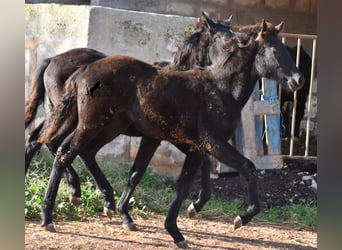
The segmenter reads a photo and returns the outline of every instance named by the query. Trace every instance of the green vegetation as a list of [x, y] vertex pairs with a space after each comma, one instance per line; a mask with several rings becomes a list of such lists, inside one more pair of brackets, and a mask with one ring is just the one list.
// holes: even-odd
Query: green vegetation
[[259, 221], [270, 222], [290, 222], [297, 223], [301, 225], [310, 226], [317, 226], [317, 206], [312, 206], [305, 204], [299, 204], [297, 205], [288, 205], [280, 207], [272, 207], [268, 209], [263, 211], [256, 216], [255, 220]]
[[[69, 188], [64, 179], [61, 182], [54, 211], [54, 215], [59, 218], [68, 219], [75, 219], [82, 220], [101, 213], [103, 209], [103, 202], [101, 194], [79, 158], [74, 161], [73, 165], [80, 176], [82, 193], [81, 204], [79, 207], [74, 207], [69, 201]], [[154, 173], [148, 168], [143, 178], [137, 187], [130, 201], [131, 214], [134, 216], [149, 216], [155, 213], [166, 214], [170, 204], [174, 196], [174, 189], [175, 181], [167, 177], [161, 177]], [[40, 209], [47, 185], [52, 163], [52, 158], [45, 156], [37, 156], [32, 162], [28, 173], [25, 180], [25, 218], [32, 219], [40, 218]], [[293, 206], [273, 207], [264, 210], [254, 218], [255, 221], [271, 222], [284, 222], [295, 223], [307, 226], [317, 226], [317, 207], [302, 204]], [[208, 219], [231, 219], [245, 211], [245, 206], [242, 201], [235, 199], [229, 202], [221, 200], [211, 199], [197, 216]], [[126, 186], [130, 170], [130, 164], [118, 164], [114, 166], [107, 163], [104, 164], [100, 163], [101, 168], [116, 192], [115, 197], [117, 203]], [[190, 204], [190, 200], [185, 200], [181, 209], [181, 215], [186, 215], [186, 207]]]

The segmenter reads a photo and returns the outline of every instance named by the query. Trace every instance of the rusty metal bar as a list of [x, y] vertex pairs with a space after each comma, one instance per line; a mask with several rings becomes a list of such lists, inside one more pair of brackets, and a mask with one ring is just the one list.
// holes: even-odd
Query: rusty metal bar
[[[289, 155], [292, 156], [293, 154], [294, 135], [295, 125], [296, 112], [297, 100], [297, 91], [294, 91], [293, 103], [292, 112], [291, 129], [290, 147], [290, 150]], [[296, 64], [297, 68], [299, 68], [300, 56], [301, 38], [297, 38], [297, 47]]]
[[281, 37], [290, 38], [294, 38], [298, 39], [298, 38], [302, 39], [306, 39], [317, 40], [317, 35], [302, 34], [298, 34], [284, 33], [280, 33], [279, 36]]

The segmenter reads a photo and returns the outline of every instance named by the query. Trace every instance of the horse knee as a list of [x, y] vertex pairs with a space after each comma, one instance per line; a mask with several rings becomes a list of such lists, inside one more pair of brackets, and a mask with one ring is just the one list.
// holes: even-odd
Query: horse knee
[[256, 180], [258, 176], [258, 172], [255, 165], [251, 161], [247, 161], [249, 162], [246, 162], [245, 167], [246, 165], [247, 175], [247, 179], [251, 181], [254, 180]]
[[71, 151], [66, 148], [62, 146], [58, 148], [56, 154], [57, 161], [62, 164], [66, 165], [71, 163], [73, 159], [72, 160], [72, 156]]

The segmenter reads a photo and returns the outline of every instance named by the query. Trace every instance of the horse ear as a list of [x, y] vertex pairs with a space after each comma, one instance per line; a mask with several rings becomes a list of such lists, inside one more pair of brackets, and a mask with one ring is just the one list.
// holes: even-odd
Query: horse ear
[[230, 24], [233, 17], [233, 15], [230, 15], [228, 18], [223, 20], [225, 23]]
[[261, 23], [260, 24], [260, 30], [256, 38], [256, 41], [259, 41], [264, 39], [266, 32], [267, 28], [267, 24], [265, 20], [266, 19], [262, 19]]
[[267, 24], [265, 19], [262, 19], [261, 23], [261, 27], [260, 32], [261, 33], [265, 32], [267, 29]]
[[206, 21], [210, 29], [214, 29], [216, 25], [216, 22], [211, 18], [207, 12], [203, 11], [202, 14], [202, 15]]
[[278, 33], [283, 31], [285, 26], [285, 24], [283, 20], [281, 23], [276, 26], [275, 27], [276, 32]]

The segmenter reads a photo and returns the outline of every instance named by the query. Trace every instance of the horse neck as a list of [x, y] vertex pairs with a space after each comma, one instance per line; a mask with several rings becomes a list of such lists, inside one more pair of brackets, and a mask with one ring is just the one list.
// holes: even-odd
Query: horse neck
[[234, 55], [222, 66], [217, 65], [217, 68], [214, 64], [211, 68], [212, 74], [215, 79], [216, 84], [221, 93], [222, 98], [227, 99], [225, 100], [232, 99], [236, 106], [242, 109], [248, 100], [252, 93], [256, 83], [260, 78], [259, 74], [258, 74], [254, 64], [257, 51], [252, 49], [244, 51], [245, 49], [240, 50]]

